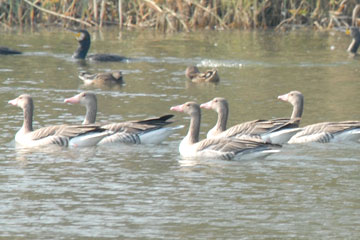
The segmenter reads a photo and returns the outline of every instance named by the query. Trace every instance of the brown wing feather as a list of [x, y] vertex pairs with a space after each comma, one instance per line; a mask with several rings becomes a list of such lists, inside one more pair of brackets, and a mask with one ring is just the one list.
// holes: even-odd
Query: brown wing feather
[[115, 123], [109, 124], [102, 126], [104, 128], [111, 131], [116, 132], [124, 132], [137, 134], [138, 133], [146, 131], [153, 130], [160, 128], [161, 127], [151, 125], [134, 123], [128, 122], [124, 122], [126, 123]]
[[266, 143], [261, 140], [255, 139], [253, 138], [241, 139], [219, 138], [214, 138], [210, 139], [205, 139], [199, 142], [197, 148], [198, 151], [209, 150], [219, 151], [222, 152], [232, 152], [236, 154], [236, 153], [250, 149], [254, 149], [260, 147], [269, 148], [276, 147], [276, 148], [280, 147], [279, 145], [271, 144]]
[[309, 125], [304, 128], [305, 129], [294, 136], [299, 137], [318, 133], [327, 132], [333, 134], [339, 132], [348, 130], [356, 128], [360, 128], [360, 121], [344, 121], [340, 122], [326, 122]]
[[69, 137], [69, 138], [73, 137], [92, 131], [103, 131], [106, 129], [102, 129], [97, 125], [56, 125], [54, 126], [44, 127], [36, 130], [28, 134], [30, 135], [32, 140], [37, 140], [50, 136], [58, 136]]
[[171, 123], [173, 122], [168, 121], [166, 121], [174, 116], [175, 115], [164, 115], [164, 116], [157, 118], [151, 118], [143, 120], [137, 121], [133, 121], [118, 123], [112, 123], [101, 126], [104, 128], [115, 132], [119, 132], [136, 133], [153, 130], [158, 129], [162, 127]]
[[228, 129], [219, 135], [217, 136], [220, 137], [239, 137], [243, 135], [248, 135], [250, 136], [255, 135], [259, 135], [267, 132], [271, 132], [276, 131], [282, 129], [296, 127], [298, 126], [298, 119], [294, 120], [287, 119], [283, 119], [279, 118], [280, 119], [264, 120], [255, 120], [242, 123], [234, 126]]

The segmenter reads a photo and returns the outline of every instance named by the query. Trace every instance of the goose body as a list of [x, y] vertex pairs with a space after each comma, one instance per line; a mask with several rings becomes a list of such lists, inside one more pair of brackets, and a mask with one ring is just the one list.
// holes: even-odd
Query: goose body
[[[136, 144], [157, 144], [163, 141], [178, 129], [184, 126], [172, 127], [164, 127], [173, 122], [167, 121], [174, 116], [172, 115], [166, 115], [156, 118], [151, 118], [143, 120], [139, 120], [117, 123], [113, 123], [102, 125], [102, 128], [114, 132], [100, 141], [98, 145], [119, 143]], [[92, 124], [96, 122], [97, 104], [97, 100], [94, 93], [87, 92], [83, 92], [65, 100], [63, 102], [83, 105], [86, 109], [86, 115], [83, 124]]]
[[190, 66], [186, 68], [185, 72], [185, 76], [191, 80], [193, 82], [199, 83], [202, 82], [211, 82], [216, 83], [220, 81], [219, 74], [218, 76], [218, 71], [215, 69], [208, 70], [202, 74], [196, 66]]
[[114, 72], [103, 73], [99, 73], [91, 74], [84, 72], [79, 73], [79, 78], [83, 81], [85, 85], [106, 85], [110, 86], [124, 83], [123, 78], [121, 71], [112, 71]]
[[122, 143], [131, 144], [159, 144], [170, 136], [174, 131], [183, 127], [184, 126], [170, 127], [163, 127], [166, 125], [171, 124], [167, 120], [173, 117], [173, 115], [165, 115], [158, 118], [152, 118], [143, 120], [133, 121], [118, 123], [113, 123], [102, 125], [102, 127], [114, 133], [107, 137], [106, 137], [99, 142], [99, 145], [106, 144]]
[[[226, 128], [229, 110], [228, 103], [224, 98], [217, 97], [210, 101], [206, 103], [200, 105], [201, 108], [210, 109], [216, 111], [218, 114], [218, 119], [216, 125], [207, 133], [207, 138], [227, 138], [232, 137], [239, 138], [248, 137], [248, 136], [262, 139], [262, 140], [276, 144], [281, 144], [285, 143], [290, 139], [292, 135], [299, 131], [298, 127], [302, 112], [296, 112], [290, 119], [282, 118], [267, 120], [255, 120], [242, 123], [229, 128]], [[299, 95], [300, 97], [303, 95]]]
[[317, 142], [322, 143], [335, 142], [356, 141], [360, 141], [360, 121], [344, 121], [340, 122], [325, 122], [313, 124], [302, 128], [301, 130], [292, 137], [290, 139], [288, 142], [289, 144], [302, 143]]
[[260, 153], [267, 155], [274, 152], [278, 152], [279, 145], [275, 145], [266, 143], [261, 140], [253, 138], [240, 139], [232, 138], [212, 138], [199, 141], [199, 137], [201, 117], [201, 113], [200, 106], [194, 102], [187, 102], [187, 103], [169, 108], [173, 111], [183, 112], [191, 116], [189, 129], [187, 134], [181, 142], [179, 148], [180, 155], [184, 157], [198, 157], [217, 158], [226, 160], [230, 160], [251, 153]]
[[89, 49], [91, 44], [91, 40], [89, 32], [87, 30], [83, 29], [84, 30], [70, 30], [76, 34], [76, 38], [79, 44], [78, 48], [77, 48], [72, 57], [76, 59], [86, 59], [94, 61], [109, 62], [115, 62], [129, 60], [126, 57], [114, 54], [95, 54], [87, 55]]
[[24, 94], [15, 99], [9, 101], [8, 103], [14, 106], [17, 106], [23, 109], [24, 115], [24, 120], [23, 125], [19, 131], [15, 134], [15, 142], [25, 147], [37, 147], [53, 145], [68, 147], [87, 147], [96, 145], [101, 139], [110, 134], [111, 133], [95, 125], [84, 126], [80, 125], [56, 125], [33, 130], [32, 123], [34, 106], [31, 96]]

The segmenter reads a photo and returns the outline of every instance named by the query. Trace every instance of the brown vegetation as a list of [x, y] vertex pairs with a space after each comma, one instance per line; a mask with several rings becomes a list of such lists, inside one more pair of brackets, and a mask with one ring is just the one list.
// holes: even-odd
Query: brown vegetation
[[67, 27], [82, 26], [89, 26], [100, 27], [106, 25], [116, 25], [120, 27], [137, 28], [151, 28], [163, 31], [189, 31], [197, 29], [226, 29], [273, 28], [282, 29], [295, 26], [314, 26], [319, 29], [351, 25], [352, 10], [356, 5], [357, 0], [91, 0], [87, 1], [77, 0], [0, 0], [0, 22], [2, 27], [9, 28], [15, 25], [59, 25]]

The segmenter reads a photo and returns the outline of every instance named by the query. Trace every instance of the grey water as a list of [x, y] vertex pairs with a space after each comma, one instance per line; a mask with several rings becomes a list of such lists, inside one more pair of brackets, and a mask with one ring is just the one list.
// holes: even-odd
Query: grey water
[[[281, 152], [262, 159], [242, 161], [225, 161], [205, 159], [184, 160], [179, 156], [178, 145], [187, 130], [189, 117], [176, 112], [174, 125], [186, 125], [161, 144], [152, 146], [138, 145], [49, 150], [26, 150], [15, 147], [14, 136], [22, 123], [22, 110], [9, 105], [8, 101], [24, 93], [32, 95], [35, 103], [34, 128], [65, 123], [74, 124], [82, 122], [85, 111], [81, 106], [64, 104], [63, 100], [85, 90], [96, 92], [98, 99], [98, 123], [127, 121], [170, 114], [169, 107], [190, 101], [202, 103], [219, 96], [227, 98], [230, 106], [229, 126], [249, 120], [291, 116], [291, 105], [277, 100], [277, 96], [293, 90], [300, 90], [306, 98], [302, 125], [325, 121], [359, 120], [359, 59], [349, 57], [345, 50], [352, 39], [340, 32], [295, 31], [291, 32], [255, 31], [202, 31], [190, 33], [163, 34], [150, 31], [119, 31], [116, 27], [91, 32], [92, 38], [91, 53], [114, 53], [134, 59], [124, 63], [81, 63], [73, 60], [71, 56], [77, 45], [74, 35], [62, 29], [33, 31], [29, 30], [4, 31], [0, 33], [0, 45], [23, 51], [24, 55], [0, 56], [0, 238], [5, 239], [263, 239], [360, 239], [360, 176], [359, 143], [285, 145]], [[78, 76], [79, 71], [97, 72], [121, 70], [126, 84], [116, 88], [84, 86]], [[217, 68], [221, 79], [219, 84], [193, 84], [184, 77], [184, 70], [189, 65], [196, 65], [202, 70]], [[203, 111], [201, 139], [215, 123], [216, 112]]]

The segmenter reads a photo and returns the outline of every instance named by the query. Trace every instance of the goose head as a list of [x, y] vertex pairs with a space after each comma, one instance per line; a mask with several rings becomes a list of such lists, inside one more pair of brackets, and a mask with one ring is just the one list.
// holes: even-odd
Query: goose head
[[209, 109], [216, 111], [218, 113], [222, 111], [224, 109], [228, 109], [228, 103], [226, 99], [221, 97], [217, 97], [212, 100], [206, 103], [201, 104], [200, 107], [200, 108]]
[[65, 103], [80, 104], [84, 106], [95, 105], [97, 104], [97, 99], [94, 93], [88, 92], [82, 92], [70, 98], [65, 99], [64, 101]]
[[171, 107], [170, 110], [173, 111], [182, 112], [191, 116], [199, 115], [200, 111], [201, 111], [200, 108], [199, 104], [198, 104], [194, 102], [187, 102], [183, 104]]
[[296, 118], [300, 118], [302, 117], [304, 102], [304, 97], [302, 93], [298, 91], [292, 91], [288, 93], [283, 95], [278, 96], [278, 99], [283, 101], [288, 102], [293, 106], [293, 112], [291, 117], [292, 119]]
[[33, 101], [31, 96], [27, 94], [24, 94], [14, 99], [9, 101], [8, 103], [14, 106], [21, 107], [19, 108], [25, 109], [29, 107], [33, 107]]
[[97, 109], [97, 99], [95, 94], [90, 92], [82, 92], [70, 98], [65, 99], [64, 102], [66, 103], [79, 104], [85, 106], [86, 110], [85, 120], [84, 118], [83, 124], [91, 124], [95, 123], [96, 119]]
[[283, 101], [288, 102], [292, 105], [294, 106], [300, 104], [298, 103], [303, 102], [303, 94], [301, 92], [297, 91], [292, 91], [288, 93], [283, 95], [278, 96], [278, 99]]

